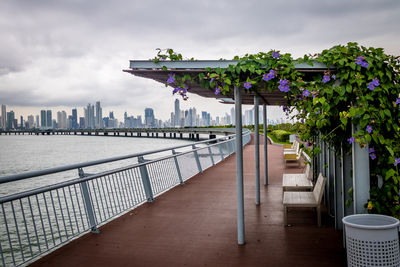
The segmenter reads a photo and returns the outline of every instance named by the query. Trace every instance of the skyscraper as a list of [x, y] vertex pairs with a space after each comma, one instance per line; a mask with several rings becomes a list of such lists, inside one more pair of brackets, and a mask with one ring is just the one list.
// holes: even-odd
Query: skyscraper
[[87, 107], [87, 108], [84, 109], [85, 119], [85, 128], [94, 129], [95, 127], [94, 107], [94, 106], [93, 106], [89, 103]]
[[7, 113], [7, 129], [15, 129], [16, 126], [14, 122], [15, 116], [14, 112], [11, 109], [11, 111]]
[[100, 103], [100, 101], [97, 101], [96, 104], [96, 109], [95, 124], [95, 128], [102, 128], [103, 126], [102, 113], [102, 109]]
[[46, 128], [47, 126], [46, 114], [46, 110], [41, 110], [40, 112], [41, 122], [40, 127], [42, 128]]
[[181, 115], [179, 101], [177, 98], [175, 101], [175, 113], [174, 122], [174, 126], [180, 126], [180, 113]]
[[78, 127], [78, 120], [77, 113], [77, 109], [75, 108], [76, 109], [72, 109], [72, 127], [73, 129], [77, 129]]
[[155, 123], [154, 122], [155, 117], [154, 116], [154, 112], [152, 108], [146, 108], [145, 111], [145, 121], [146, 127], [154, 127]]
[[36, 122], [35, 126], [36, 128], [40, 128], [40, 122], [39, 115], [36, 115]]
[[34, 116], [33, 115], [29, 115], [28, 118], [28, 122], [29, 128], [33, 128], [34, 126]]
[[53, 128], [52, 112], [51, 110], [47, 110], [46, 113], [46, 124], [47, 128]]
[[7, 125], [7, 118], [6, 105], [1, 105], [1, 124], [3, 129], [6, 129]]

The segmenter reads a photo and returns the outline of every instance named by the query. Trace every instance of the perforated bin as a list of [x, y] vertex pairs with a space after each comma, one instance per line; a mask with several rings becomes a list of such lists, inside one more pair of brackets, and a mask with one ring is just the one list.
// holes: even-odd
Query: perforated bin
[[345, 226], [347, 257], [348, 266], [393, 266], [398, 267], [400, 266], [399, 245], [399, 233], [398, 235], [399, 220], [390, 216], [371, 214], [358, 214], [344, 217], [342, 220]]

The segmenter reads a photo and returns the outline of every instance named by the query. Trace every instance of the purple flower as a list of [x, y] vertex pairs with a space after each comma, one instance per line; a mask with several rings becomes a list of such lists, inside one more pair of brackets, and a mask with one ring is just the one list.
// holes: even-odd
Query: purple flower
[[346, 140], [350, 143], [349, 144], [355, 143], [353, 142], [355, 141], [354, 137], [352, 137]]
[[273, 52], [272, 55], [273, 58], [279, 58], [280, 57], [279, 53], [275, 52]]
[[210, 81], [211, 84], [214, 80], [214, 78], [211, 78]]
[[397, 104], [395, 105], [400, 104], [400, 98], [397, 98], [395, 104]]
[[303, 91], [303, 96], [308, 97], [311, 93], [310, 94], [309, 89], [308, 91], [307, 89]]
[[174, 75], [176, 74], [169, 74], [169, 79], [168, 77], [167, 83], [170, 84], [175, 82]]
[[372, 90], [371, 91], [375, 89], [375, 85], [373, 83], [369, 83], [368, 88], [368, 89]]
[[288, 80], [287, 79], [283, 79], [282, 81], [282, 79], [279, 81], [280, 85], [287, 85], [288, 84]]
[[300, 122], [303, 123], [304, 123], [304, 119], [301, 119]]
[[216, 86], [215, 95], [218, 95], [220, 93], [220, 89], [221, 88], [217, 87]]
[[179, 87], [175, 88], [174, 89], [172, 92], [174, 94], [178, 92], [178, 90], [179, 92], [181, 88]]
[[376, 154], [374, 153], [370, 153], [370, 155], [369, 155], [372, 160], [376, 159]]
[[359, 56], [355, 62], [357, 64], [362, 66], [363, 67], [367, 68], [369, 65], [369, 63], [364, 61], [364, 58], [361, 56]]
[[375, 151], [373, 147], [372, 147], [368, 149], [368, 153], [374, 153]]
[[310, 146], [309, 143], [310, 142], [307, 142], [305, 147], [308, 148]]
[[324, 75], [323, 79], [322, 80], [323, 83], [328, 83], [326, 82], [330, 81], [330, 76], [328, 75]]
[[363, 67], [367, 68], [369, 65], [370, 64], [366, 62], [362, 62], [361, 65]]
[[284, 79], [282, 81], [282, 79], [279, 81], [280, 85], [278, 87], [279, 90], [283, 92], [289, 92], [290, 90], [288, 83], [288, 80]]
[[337, 75], [333, 74], [332, 77], [335, 81], [336, 80], [336, 76]]
[[370, 82], [376, 86], [379, 86], [380, 85], [379, 80], [380, 79], [374, 79], [372, 80], [374, 81]]
[[400, 162], [400, 158], [395, 158], [394, 166], [397, 166]]
[[373, 129], [372, 126], [368, 125], [367, 124], [366, 131], [369, 131], [367, 132], [371, 133]]
[[251, 82], [246, 82], [245, 84], [244, 82], [244, 86], [247, 90], [248, 89], [252, 87]]
[[263, 76], [263, 80], [268, 81], [274, 78], [275, 78], [275, 74], [274, 70], [270, 70], [268, 74], [264, 74]]

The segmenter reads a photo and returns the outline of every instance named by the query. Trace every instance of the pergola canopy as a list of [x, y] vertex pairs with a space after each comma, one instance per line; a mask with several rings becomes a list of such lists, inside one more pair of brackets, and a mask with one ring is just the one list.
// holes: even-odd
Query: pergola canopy
[[[129, 69], [122, 71], [130, 73], [136, 76], [151, 79], [164, 84], [168, 78], [168, 74], [173, 73], [184, 75], [187, 74], [197, 74], [203, 72], [207, 72], [206, 68], [226, 68], [230, 65], [235, 65], [239, 62], [236, 60], [195, 60], [173, 61], [161, 61], [157, 63], [150, 60], [131, 60]], [[203, 97], [219, 99], [221, 103], [234, 104], [234, 96], [233, 92], [228, 93], [225, 95], [215, 95], [214, 90], [201, 87], [200, 84], [194, 83], [190, 84], [188, 92], [196, 94]], [[257, 92], [260, 99], [260, 104], [275, 105], [287, 105], [287, 100], [284, 93], [277, 89], [272, 92], [267, 91]], [[313, 66], [303, 63], [295, 64], [296, 71], [297, 70], [304, 73], [320, 73], [328, 70], [327, 66], [318, 62], [314, 62]], [[242, 89], [242, 104], [254, 104], [254, 98], [255, 92], [250, 90], [246, 90]], [[167, 71], [163, 70], [163, 67], [167, 67]]]

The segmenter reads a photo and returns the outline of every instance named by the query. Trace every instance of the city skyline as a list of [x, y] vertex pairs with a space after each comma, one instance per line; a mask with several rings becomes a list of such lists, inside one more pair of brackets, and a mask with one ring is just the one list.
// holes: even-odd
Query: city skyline
[[[72, 108], [70, 112], [63, 110], [53, 109], [41, 109], [39, 114], [31, 114], [24, 116], [14, 111], [11, 106], [7, 111], [7, 105], [1, 104], [0, 129], [16, 129], [33, 128], [48, 129], [52, 128], [57, 129], [89, 129], [112, 128], [150, 128], [198, 126], [207, 126], [230, 125], [235, 123], [235, 115], [234, 108], [231, 104], [231, 109], [222, 116], [215, 115], [203, 110], [197, 110], [194, 106], [187, 109], [180, 109], [180, 103], [179, 99], [175, 99], [170, 116], [167, 120], [162, 120], [155, 116], [154, 109], [149, 107], [145, 108], [144, 113], [140, 114], [132, 115], [125, 111], [123, 119], [119, 120], [114, 114], [112, 110], [108, 111], [109, 116], [103, 117], [103, 108], [100, 101], [96, 101], [95, 105], [89, 103], [85, 106], [80, 108]], [[295, 122], [286, 116], [282, 116], [283, 112], [280, 107], [274, 106], [268, 106], [268, 123], [273, 124], [291, 122]], [[250, 105], [250, 109], [243, 109], [242, 118], [243, 125], [254, 124], [254, 107]], [[262, 118], [262, 111], [260, 108], [260, 118]], [[79, 113], [78, 110], [84, 110]], [[83, 114], [83, 116], [78, 115]]]

